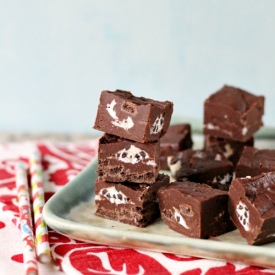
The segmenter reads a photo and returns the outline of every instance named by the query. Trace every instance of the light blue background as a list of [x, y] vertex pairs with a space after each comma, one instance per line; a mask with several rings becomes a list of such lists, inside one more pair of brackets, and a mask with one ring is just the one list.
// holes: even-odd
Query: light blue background
[[275, 125], [275, 0], [269, 0], [189, 0], [157, 1], [147, 0], [88, 1], [80, 0], [22, 1], [0, 0], [0, 131], [13, 131], [92, 132], [100, 92], [105, 89], [112, 90], [118, 88], [132, 91], [135, 95], [148, 97], [160, 100], [172, 100], [175, 105], [174, 115], [202, 118], [204, 99], [225, 84], [237, 86], [256, 94], [266, 95], [266, 113], [264, 117], [265, 124]]

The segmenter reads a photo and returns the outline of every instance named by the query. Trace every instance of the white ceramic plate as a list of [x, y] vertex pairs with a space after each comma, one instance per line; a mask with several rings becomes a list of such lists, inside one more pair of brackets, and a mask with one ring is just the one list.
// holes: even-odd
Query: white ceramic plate
[[[171, 230], [160, 220], [145, 228], [140, 228], [101, 218], [94, 215], [95, 208], [94, 203], [94, 183], [97, 177], [96, 172], [97, 160], [95, 159], [76, 177], [48, 200], [43, 209], [43, 214], [47, 224], [53, 229], [63, 234], [79, 240], [93, 243], [158, 251], [194, 256], [212, 259], [220, 259], [233, 262], [238, 262], [266, 267], [275, 268], [275, 243], [259, 246], [252, 246], [247, 244], [245, 239], [242, 238], [237, 230], [228, 233], [215, 238], [206, 240], [189, 238], [179, 234]], [[256, 142], [255, 146], [259, 148], [275, 148], [275, 141], [268, 139], [261, 139]], [[198, 138], [195, 142], [197, 148], [201, 146], [202, 139]]]

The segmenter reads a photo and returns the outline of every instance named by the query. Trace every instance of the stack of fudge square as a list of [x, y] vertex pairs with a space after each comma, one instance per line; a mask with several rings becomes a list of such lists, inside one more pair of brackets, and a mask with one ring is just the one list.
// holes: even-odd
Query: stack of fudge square
[[157, 101], [142, 97], [137, 97], [127, 91], [117, 90], [113, 92], [109, 91], [102, 91], [100, 97], [94, 128], [105, 133], [99, 140], [98, 156], [97, 179], [95, 183], [95, 193], [96, 215], [105, 218], [140, 227], [145, 227], [157, 219], [160, 215], [157, 197], [157, 193], [160, 188], [169, 185], [169, 176], [159, 173], [160, 169], [160, 139], [168, 129], [173, 111], [173, 103], [168, 101]]

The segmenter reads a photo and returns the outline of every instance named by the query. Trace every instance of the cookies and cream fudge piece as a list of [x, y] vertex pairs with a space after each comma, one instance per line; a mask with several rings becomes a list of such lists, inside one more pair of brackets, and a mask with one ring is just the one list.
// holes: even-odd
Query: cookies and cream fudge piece
[[160, 189], [158, 193], [159, 202], [162, 219], [168, 226], [171, 229], [186, 236], [196, 238], [207, 238], [225, 233], [234, 229], [234, 226], [230, 219], [227, 206], [228, 202], [228, 195], [226, 191], [215, 189], [207, 185], [188, 181], [184, 182], [172, 182], [168, 187]]
[[228, 190], [230, 184], [233, 176], [233, 164], [225, 158], [222, 152], [214, 150], [196, 150], [188, 149], [178, 153], [176, 156], [175, 156], [169, 160], [169, 168], [173, 177], [178, 181], [191, 181], [200, 183], [204, 183], [216, 188], [223, 190]]
[[168, 156], [173, 156], [178, 152], [192, 147], [193, 143], [191, 136], [191, 128], [190, 124], [186, 123], [182, 123], [178, 124], [170, 125], [166, 133], [160, 140], [160, 168], [163, 169], [168, 170], [169, 168], [167, 161]]
[[95, 183], [95, 193], [96, 215], [105, 218], [140, 227], [145, 227], [160, 217], [160, 214], [157, 197], [157, 191], [162, 187], [169, 185], [169, 176], [160, 173], [154, 184], [136, 184], [127, 182], [123, 183], [115, 183], [107, 182], [97, 179]]
[[96, 117], [94, 128], [103, 132], [116, 135], [123, 138], [143, 143], [155, 141], [165, 134], [169, 126], [173, 110], [173, 103], [169, 101], [158, 101], [142, 97], [137, 97], [126, 91], [118, 90], [113, 92], [109, 91], [102, 91], [101, 94]]
[[273, 149], [258, 149], [254, 147], [245, 147], [243, 150], [239, 160], [236, 166], [236, 177], [256, 176], [257, 175], [261, 174], [262, 172], [266, 172], [275, 171], [275, 150]]
[[254, 137], [250, 138], [248, 141], [244, 142], [240, 142], [232, 140], [221, 138], [209, 136], [205, 136], [205, 149], [216, 148], [217, 148], [221, 149], [225, 157], [232, 162], [234, 167], [235, 167], [241, 155], [242, 151], [245, 146], [254, 146]]
[[145, 143], [140, 143], [124, 139], [113, 135], [105, 134], [99, 139], [98, 154], [98, 164], [97, 171], [99, 179], [104, 181], [117, 182], [129, 181], [136, 183], [147, 183], [149, 184], [154, 183], [158, 175], [160, 169], [159, 164], [159, 148], [160, 144], [159, 140], [155, 142]]
[[229, 190], [229, 211], [231, 218], [235, 225], [239, 230], [242, 236], [246, 239], [249, 244], [259, 245], [275, 241], [275, 172], [268, 172], [254, 177], [236, 178], [233, 180]]
[[243, 142], [245, 142], [250, 139], [259, 128], [263, 125], [262, 118], [264, 111], [264, 96], [257, 96], [241, 89], [229, 86], [225, 86], [218, 91], [207, 98], [204, 103], [204, 134], [206, 135], [228, 139]]

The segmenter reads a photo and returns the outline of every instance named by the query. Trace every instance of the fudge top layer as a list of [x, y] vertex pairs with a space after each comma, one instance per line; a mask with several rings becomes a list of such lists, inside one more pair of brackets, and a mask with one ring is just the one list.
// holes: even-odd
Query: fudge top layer
[[[127, 91], [119, 90], [115, 90], [114, 92], [105, 90], [104, 92], [114, 94], [118, 96], [122, 99], [133, 103], [137, 105], [149, 105], [147, 104], [155, 105], [161, 108], [166, 104], [171, 102], [168, 101], [163, 101], [154, 100], [149, 98], [141, 97], [134, 96], [131, 92]], [[124, 107], [129, 110], [132, 114], [135, 111], [131, 105], [126, 106]]]
[[223, 191], [218, 189], [215, 189], [205, 184], [195, 183], [190, 181], [187, 181], [183, 182], [174, 182], [170, 183], [170, 185], [164, 189], [162, 189], [158, 192], [162, 192], [175, 191], [179, 194], [191, 198], [192, 196], [194, 200], [202, 201], [210, 199], [220, 195], [228, 195], [227, 191]]
[[234, 87], [225, 85], [218, 91], [210, 96], [206, 101], [206, 103], [214, 103], [218, 105], [223, 105], [233, 109], [234, 110], [241, 113], [244, 113], [251, 108], [251, 106], [256, 102], [265, 100], [263, 96], [257, 96], [250, 93], [244, 90]]
[[159, 140], [144, 144], [141, 144], [139, 143], [128, 139], [122, 138], [118, 136], [111, 134], [104, 133], [102, 137], [100, 138], [99, 143], [107, 145], [108, 144], [112, 144], [112, 146], [116, 145], [117, 144], [123, 143], [136, 144], [141, 147], [146, 148], [147, 146], [150, 147], [150, 145], [155, 145], [159, 146], [160, 141]]
[[239, 190], [239, 193], [245, 195], [249, 201], [253, 204], [263, 218], [275, 217], [275, 172], [269, 172], [267, 173], [263, 173], [254, 177], [237, 178], [233, 180], [230, 189], [235, 189]]

